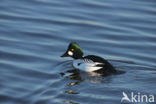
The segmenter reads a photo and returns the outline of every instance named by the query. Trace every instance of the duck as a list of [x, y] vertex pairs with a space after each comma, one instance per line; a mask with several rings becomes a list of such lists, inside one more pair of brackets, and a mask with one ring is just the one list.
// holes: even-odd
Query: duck
[[84, 56], [84, 54], [82, 50], [79, 45], [80, 44], [78, 44], [75, 42], [71, 42], [68, 46], [67, 50], [66, 51], [63, 55], [60, 56], [63, 57], [72, 57], [74, 59], [72, 63], [72, 66], [76, 69], [80, 70], [81, 71], [90, 72], [94, 72], [99, 73], [103, 75], [107, 75], [105, 76], [116, 73], [117, 71], [108, 61], [101, 57], [94, 55], [90, 55]]

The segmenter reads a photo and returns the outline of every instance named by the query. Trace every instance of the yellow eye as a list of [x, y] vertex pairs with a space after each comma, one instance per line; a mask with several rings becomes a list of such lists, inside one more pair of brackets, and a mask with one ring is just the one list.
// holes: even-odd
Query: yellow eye
[[71, 51], [74, 51], [74, 49], [71, 49]]

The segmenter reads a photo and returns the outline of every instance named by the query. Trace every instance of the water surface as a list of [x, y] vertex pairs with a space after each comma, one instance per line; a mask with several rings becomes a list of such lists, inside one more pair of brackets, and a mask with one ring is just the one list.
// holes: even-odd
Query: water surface
[[[0, 103], [3, 104], [120, 104], [123, 91], [129, 95], [132, 92], [144, 94], [152, 94], [156, 97], [156, 54], [156, 2], [152, 0], [106, 0], [102, 1], [98, 0], [81, 0], [77, 1], [71, 0], [66, 1], [56, 0], [2, 0], [0, 4], [0, 74]], [[60, 74], [72, 69], [70, 58], [63, 59], [59, 56], [64, 53], [68, 45], [72, 41], [76, 41], [83, 49], [85, 55], [94, 54], [102, 57], [110, 61], [117, 70], [125, 71], [126, 73], [119, 75], [114, 75], [106, 77], [91, 77], [90, 75], [82, 73], [80, 76], [70, 75], [73, 73], [65, 73], [65, 75]], [[141, 104], [150, 104], [148, 101]]]

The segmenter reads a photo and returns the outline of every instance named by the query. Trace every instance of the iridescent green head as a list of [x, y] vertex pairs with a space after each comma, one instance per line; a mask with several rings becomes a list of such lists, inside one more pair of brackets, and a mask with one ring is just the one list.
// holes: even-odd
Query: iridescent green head
[[79, 45], [75, 42], [71, 42], [69, 45], [67, 51], [60, 57], [71, 57], [75, 59], [77, 59], [82, 58], [83, 54], [83, 52]]

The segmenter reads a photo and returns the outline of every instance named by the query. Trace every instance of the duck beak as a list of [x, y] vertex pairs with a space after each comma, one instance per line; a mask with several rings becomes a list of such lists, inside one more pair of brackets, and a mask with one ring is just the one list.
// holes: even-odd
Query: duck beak
[[68, 57], [69, 56], [67, 52], [65, 53], [60, 57]]

